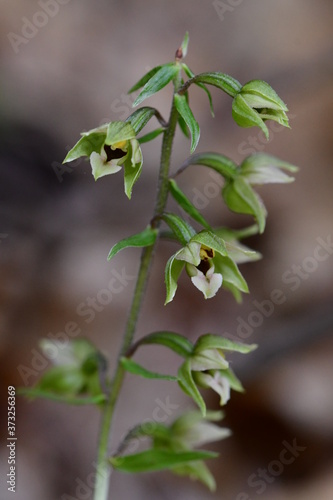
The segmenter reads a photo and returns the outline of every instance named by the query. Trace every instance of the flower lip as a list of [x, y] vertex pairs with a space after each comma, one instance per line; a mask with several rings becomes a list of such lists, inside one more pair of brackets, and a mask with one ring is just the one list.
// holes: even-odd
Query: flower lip
[[208, 259], [206, 260], [201, 260], [198, 266], [195, 267], [200, 271], [201, 271], [206, 277], [207, 273], [211, 267], [211, 266]]

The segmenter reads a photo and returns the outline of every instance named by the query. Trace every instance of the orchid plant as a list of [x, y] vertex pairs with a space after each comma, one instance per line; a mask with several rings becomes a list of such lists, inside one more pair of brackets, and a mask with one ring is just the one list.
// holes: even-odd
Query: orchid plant
[[[248, 286], [238, 267], [242, 263], [259, 259], [260, 254], [246, 246], [241, 240], [264, 231], [267, 213], [263, 202], [252, 186], [268, 183], [290, 183], [297, 168], [266, 153], [256, 153], [244, 159], [240, 165], [218, 152], [195, 153], [200, 137], [200, 128], [189, 104], [190, 87], [196, 85], [207, 94], [212, 116], [214, 112], [209, 86], [217, 87], [231, 98], [232, 117], [240, 127], [258, 126], [268, 138], [267, 120], [273, 120], [288, 128], [287, 107], [270, 85], [262, 80], [253, 80], [243, 85], [234, 78], [221, 72], [207, 72], [196, 75], [184, 62], [187, 51], [189, 38], [187, 33], [172, 62], [156, 66], [141, 78], [128, 92], [139, 92], [133, 106], [137, 106], [169, 84], [173, 85], [173, 94], [169, 119], [165, 120], [156, 108], [146, 106], [138, 108], [124, 121], [113, 121], [81, 134], [81, 138], [68, 153], [64, 162], [70, 162], [80, 157], [89, 159], [95, 180], [114, 174], [124, 176], [124, 190], [127, 198], [131, 200], [132, 191], [142, 172], [143, 158], [141, 147], [159, 136], [163, 137], [155, 208], [151, 218], [138, 233], [125, 238], [112, 247], [108, 256], [109, 260], [128, 247], [142, 247], [141, 262], [121, 348], [112, 378], [107, 377], [105, 357], [87, 339], [73, 339], [54, 361], [56, 365], [46, 372], [35, 388], [25, 391], [30, 396], [47, 397], [72, 404], [95, 404], [102, 415], [97, 458], [97, 470], [94, 500], [108, 500], [110, 469], [134, 473], [167, 469], [174, 473], [199, 480], [211, 490], [215, 490], [215, 480], [204, 461], [218, 454], [200, 448], [203, 444], [226, 438], [231, 432], [217, 424], [223, 417], [222, 412], [207, 410], [200, 388], [210, 388], [219, 395], [221, 407], [230, 399], [230, 390], [243, 391], [243, 386], [229, 365], [228, 352], [250, 353], [256, 346], [234, 342], [215, 334], [206, 332], [193, 343], [183, 334], [162, 330], [150, 333], [134, 342], [134, 335], [157, 241], [165, 238], [172, 239], [178, 247], [168, 260], [165, 269], [166, 305], [174, 300], [180, 275], [184, 269], [193, 284], [206, 300], [220, 294], [222, 289], [230, 291], [239, 303]], [[114, 454], [109, 451], [111, 425], [117, 401], [126, 372], [150, 379], [160, 379], [178, 383], [180, 389], [192, 399], [197, 409], [181, 415], [168, 426], [160, 423], [148, 427], [141, 423], [127, 433]], [[255, 222], [249, 227], [239, 230], [223, 227], [213, 228], [179, 186], [176, 180], [181, 173], [195, 165], [200, 165], [214, 170], [223, 179], [222, 200], [231, 211], [252, 216]], [[160, 345], [174, 352], [182, 358], [177, 374], [163, 374], [149, 370], [132, 359], [137, 350], [151, 344]], [[171, 176], [170, 167], [172, 146], [177, 126], [190, 141], [190, 156]], [[148, 437], [151, 444], [148, 449], [135, 453], [126, 453], [129, 442], [139, 436]], [[151, 119], [157, 120], [158, 126], [146, 134], [140, 133]], [[170, 195], [180, 209], [176, 214], [166, 209]], [[47, 355], [51, 340], [43, 340], [41, 347]], [[178, 213], [186, 213], [186, 219]]]

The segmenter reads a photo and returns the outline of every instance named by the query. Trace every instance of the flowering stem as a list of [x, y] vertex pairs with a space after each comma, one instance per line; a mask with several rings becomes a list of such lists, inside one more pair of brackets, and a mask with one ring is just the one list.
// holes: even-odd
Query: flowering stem
[[[111, 385], [111, 389], [103, 410], [100, 432], [97, 460], [94, 500], [107, 500], [108, 498], [110, 467], [107, 461], [110, 437], [111, 425], [115, 407], [125, 374], [124, 368], [122, 366], [120, 360], [132, 344], [141, 307], [147, 284], [156, 244], [144, 248], [142, 252], [140, 266], [131, 306], [118, 359], [117, 365]], [[155, 227], [159, 225], [160, 221], [158, 216], [162, 214], [165, 208], [169, 192], [168, 181], [172, 146], [178, 119], [178, 114], [173, 100], [169, 121], [166, 127], [163, 137], [157, 194], [154, 212], [154, 217], [156, 221]], [[181, 86], [180, 71], [174, 80], [174, 92], [176, 93]]]

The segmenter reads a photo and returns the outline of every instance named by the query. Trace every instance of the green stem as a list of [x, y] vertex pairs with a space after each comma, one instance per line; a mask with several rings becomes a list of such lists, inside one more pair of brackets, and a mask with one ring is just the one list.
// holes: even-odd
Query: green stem
[[[141, 259], [136, 285], [123, 339], [123, 343], [119, 354], [117, 366], [112, 382], [110, 393], [107, 401], [105, 404], [102, 417], [97, 458], [96, 477], [94, 500], [107, 500], [108, 498], [110, 467], [107, 462], [111, 425], [115, 407], [122, 384], [124, 378], [125, 372], [120, 362], [121, 357], [124, 355], [131, 345], [133, 340], [139, 315], [145, 292], [156, 244], [143, 249]], [[157, 194], [154, 212], [154, 217], [162, 214], [165, 208], [167, 201], [169, 188], [168, 181], [172, 146], [178, 119], [178, 114], [173, 101], [169, 121], [163, 137]], [[180, 71], [174, 85], [176, 94], [181, 84]]]

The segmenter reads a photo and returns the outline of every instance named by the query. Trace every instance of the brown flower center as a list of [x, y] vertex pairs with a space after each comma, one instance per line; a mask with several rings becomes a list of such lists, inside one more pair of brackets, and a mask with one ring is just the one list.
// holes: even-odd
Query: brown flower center
[[111, 146], [107, 145], [104, 145], [104, 150], [107, 156], [107, 162], [108, 162], [115, 159], [119, 159], [123, 157], [128, 153], [126, 152], [125, 152], [121, 149], [112, 149]]

